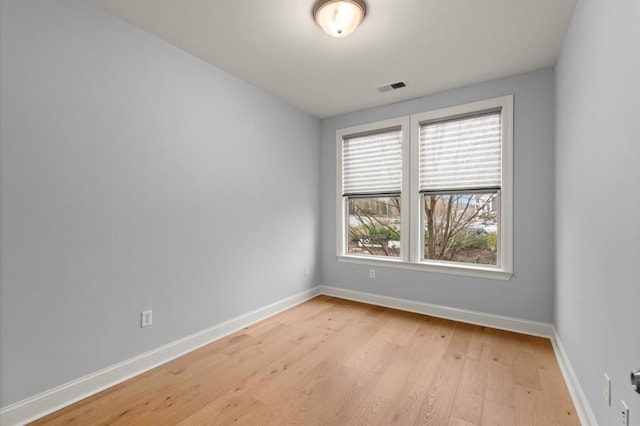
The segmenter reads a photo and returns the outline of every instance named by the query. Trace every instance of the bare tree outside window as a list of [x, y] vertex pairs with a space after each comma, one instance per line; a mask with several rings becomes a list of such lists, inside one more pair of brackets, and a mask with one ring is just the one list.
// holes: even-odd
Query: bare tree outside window
[[424, 229], [424, 259], [481, 264], [496, 265], [497, 257], [497, 205], [499, 200], [497, 191], [490, 193], [423, 195], [423, 201], [424, 211], [423, 215]]
[[[424, 260], [434, 260], [478, 264], [497, 265], [497, 217], [499, 196], [497, 192], [480, 193], [423, 195], [424, 246], [423, 255]], [[349, 236], [348, 253], [393, 257], [400, 257], [400, 197], [367, 197], [365, 198], [352, 198], [348, 199], [349, 217]]]

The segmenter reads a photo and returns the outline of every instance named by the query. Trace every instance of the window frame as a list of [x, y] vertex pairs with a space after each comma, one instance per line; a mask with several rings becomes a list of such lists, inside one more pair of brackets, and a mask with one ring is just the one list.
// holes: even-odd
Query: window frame
[[[509, 280], [513, 274], [513, 95], [499, 97], [435, 110], [336, 130], [336, 257], [338, 261], [373, 266], [388, 267], [490, 279]], [[501, 134], [502, 138], [501, 179], [499, 210], [498, 254], [497, 265], [488, 265], [430, 260], [423, 259], [422, 214], [422, 195], [419, 190], [419, 136], [420, 125], [426, 122], [468, 115], [496, 109], [501, 110]], [[401, 237], [399, 257], [392, 257], [352, 254], [348, 254], [348, 196], [342, 196], [342, 147], [344, 139], [360, 134], [375, 132], [398, 127], [402, 128], [402, 185], [400, 195], [400, 226]]]
[[336, 196], [337, 214], [336, 218], [337, 224], [337, 253], [341, 256], [357, 259], [377, 259], [383, 261], [392, 260], [397, 261], [403, 259], [409, 251], [409, 243], [406, 236], [401, 231], [400, 256], [396, 258], [389, 258], [382, 256], [348, 254], [348, 231], [349, 227], [348, 202], [348, 197], [342, 194], [342, 145], [345, 138], [352, 137], [357, 135], [400, 128], [402, 132], [402, 149], [403, 153], [402, 162], [402, 183], [400, 193], [400, 211], [401, 223], [408, 223], [409, 218], [408, 214], [409, 200], [401, 194], [409, 192], [409, 181], [405, 178], [404, 173], [409, 167], [409, 157], [403, 154], [411, 147], [408, 131], [410, 125], [409, 116], [394, 119], [386, 120], [343, 129], [337, 131], [337, 138], [338, 142], [337, 149], [337, 183]]

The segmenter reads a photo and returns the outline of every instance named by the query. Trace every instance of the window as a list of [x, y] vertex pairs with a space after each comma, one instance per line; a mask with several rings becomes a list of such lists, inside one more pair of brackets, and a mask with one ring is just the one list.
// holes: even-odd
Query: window
[[351, 135], [344, 138], [342, 144], [342, 194], [347, 204], [348, 215], [347, 234], [347, 253], [380, 256], [399, 257], [401, 252], [400, 243], [400, 204], [402, 184], [402, 150], [403, 136], [401, 127], [395, 127], [370, 133]]
[[479, 102], [341, 130], [337, 132], [338, 155], [337, 228], [338, 260], [500, 279], [509, 279], [512, 268], [512, 95]]

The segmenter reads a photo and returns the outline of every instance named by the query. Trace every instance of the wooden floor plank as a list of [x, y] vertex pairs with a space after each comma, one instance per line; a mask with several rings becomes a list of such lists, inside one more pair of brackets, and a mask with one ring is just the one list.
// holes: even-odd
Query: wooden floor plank
[[491, 401], [485, 400], [483, 406], [483, 414], [481, 424], [481, 426], [511, 426], [515, 425], [515, 411], [513, 407], [502, 405]]
[[512, 368], [512, 372], [515, 384], [531, 389], [540, 390], [541, 386], [539, 378], [538, 369], [535, 358], [533, 354], [517, 350], [514, 356], [514, 363]]
[[384, 416], [381, 424], [398, 425], [402, 425], [413, 424], [420, 415], [423, 404], [426, 397], [427, 391], [426, 387], [409, 382], [397, 398], [391, 403]]
[[445, 425], [449, 422], [456, 392], [462, 372], [472, 333], [474, 327], [467, 324], [457, 323], [450, 341], [441, 362], [435, 375], [429, 386], [428, 391], [419, 415], [414, 424], [435, 425]]
[[355, 410], [352, 416], [345, 424], [351, 426], [361, 426], [383, 424], [386, 424], [380, 421], [385, 418], [385, 415], [391, 406], [392, 402], [386, 399], [378, 397], [375, 394], [369, 393], [364, 399], [356, 411]]
[[557, 424], [564, 424], [579, 425], [579, 420], [565, 383], [562, 376], [542, 369], [539, 374], [542, 391], [543, 400], [543, 404], [546, 408], [547, 414], [547, 419], [551, 422]]
[[353, 425], [392, 425], [423, 424], [447, 426], [579, 425], [578, 419], [549, 340], [325, 296], [319, 296], [281, 313], [36, 421], [36, 425], [248, 425], [303, 425], [326, 424]]
[[452, 417], [476, 425], [481, 423], [484, 400], [486, 377], [486, 367], [481, 360], [467, 359], [465, 362], [462, 373], [455, 396], [452, 413]]

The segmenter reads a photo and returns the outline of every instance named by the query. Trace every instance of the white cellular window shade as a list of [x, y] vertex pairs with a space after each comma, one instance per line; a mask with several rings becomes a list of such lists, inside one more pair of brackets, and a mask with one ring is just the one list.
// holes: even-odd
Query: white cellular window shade
[[343, 139], [342, 150], [342, 183], [343, 195], [367, 195], [400, 193], [402, 185], [402, 131], [399, 127], [369, 134], [352, 136]]
[[477, 189], [500, 188], [501, 182], [502, 144], [501, 137], [502, 133], [501, 110], [421, 124], [419, 132], [419, 188], [421, 192], [453, 191], [461, 189]]

